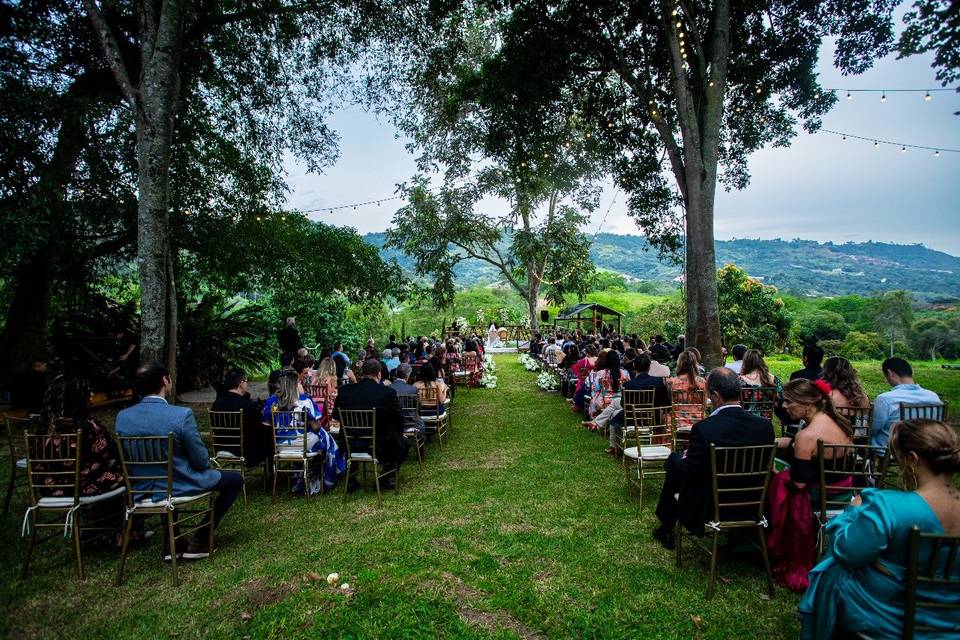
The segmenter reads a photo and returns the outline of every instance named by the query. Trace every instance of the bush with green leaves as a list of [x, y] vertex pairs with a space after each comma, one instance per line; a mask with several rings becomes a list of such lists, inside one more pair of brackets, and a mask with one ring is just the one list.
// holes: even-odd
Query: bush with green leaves
[[884, 357], [884, 344], [883, 339], [878, 333], [872, 332], [868, 332], [850, 331], [843, 342], [842, 355], [852, 360], [857, 360], [876, 359]]
[[749, 276], [744, 270], [729, 263], [717, 272], [721, 331], [725, 345], [741, 343], [767, 353], [773, 353], [784, 348], [789, 339], [792, 319], [785, 309], [783, 300], [776, 296], [777, 289]]

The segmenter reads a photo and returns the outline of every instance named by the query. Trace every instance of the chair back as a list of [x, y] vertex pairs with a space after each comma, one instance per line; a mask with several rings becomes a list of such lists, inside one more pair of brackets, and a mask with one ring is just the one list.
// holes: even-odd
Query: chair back
[[216, 411], [210, 410], [208, 413], [211, 432], [212, 447], [215, 457], [222, 452], [226, 452], [242, 458], [244, 457], [244, 447], [243, 428], [244, 416], [242, 411]]
[[34, 417], [17, 417], [4, 414], [4, 419], [6, 430], [7, 444], [12, 465], [28, 456], [25, 447], [24, 433], [36, 433], [38, 420]]
[[353, 454], [368, 452], [375, 456], [376, 446], [376, 411], [372, 409], [366, 410], [347, 410], [340, 408], [337, 412], [337, 417], [340, 423], [343, 440], [346, 444], [348, 460]]
[[463, 366], [463, 370], [469, 373], [476, 372], [479, 368], [479, 356], [476, 354], [471, 354], [467, 355], [464, 355], [462, 359]]
[[36, 505], [42, 497], [72, 498], [74, 506], [79, 502], [79, 484], [81, 431], [73, 433], [60, 433], [51, 435], [23, 433], [23, 446], [27, 461], [27, 473], [31, 504]]
[[826, 522], [828, 517], [827, 511], [841, 510], [850, 505], [851, 494], [858, 495], [865, 488], [882, 486], [885, 456], [882, 448], [864, 444], [827, 444], [822, 440], [818, 440], [818, 451], [817, 456], [819, 491], [819, 508], [821, 522]]
[[900, 420], [903, 421], [917, 419], [928, 419], [940, 421], [944, 421], [946, 417], [946, 403], [900, 403]]
[[441, 412], [442, 404], [439, 399], [439, 387], [434, 384], [428, 387], [425, 387], [419, 390], [419, 398], [422, 413], [425, 412], [438, 416]]
[[764, 387], [744, 386], [741, 391], [741, 404], [744, 410], [748, 412], [772, 420], [773, 410], [777, 397], [777, 391], [775, 387]]
[[655, 389], [651, 388], [647, 389], [629, 389], [623, 388], [621, 394], [621, 403], [622, 407], [633, 406], [640, 408], [653, 408], [655, 400]]
[[285, 451], [300, 450], [305, 457], [307, 453], [307, 440], [306, 433], [309, 426], [309, 417], [305, 409], [286, 411], [277, 410], [275, 404], [271, 411], [271, 418], [273, 433], [274, 454], [279, 453], [281, 449]]
[[776, 448], [776, 444], [732, 447], [720, 447], [710, 444], [710, 453], [714, 514], [714, 521], [718, 523], [737, 524], [735, 523], [751, 524], [761, 521], [769, 482], [772, 472]]
[[321, 410], [324, 421], [329, 421], [330, 416], [336, 397], [336, 393], [329, 390], [326, 384], [309, 384], [304, 386], [305, 393], [308, 394]]
[[674, 428], [681, 426], [689, 426], [704, 419], [706, 415], [706, 394], [704, 389], [677, 389], [671, 391], [671, 399]]
[[420, 401], [419, 395], [415, 394], [398, 394], [398, 399], [400, 406], [401, 414], [403, 417], [405, 429], [414, 428], [418, 426], [419, 417]]
[[[949, 593], [955, 595], [960, 591], [960, 536], [942, 535], [921, 532], [918, 526], [914, 525], [910, 531], [908, 542], [909, 548], [905, 593], [903, 638], [911, 639], [919, 632], [935, 637], [947, 637], [947, 629], [916, 625], [916, 614], [918, 609], [927, 609], [935, 611], [960, 610], [960, 598], [947, 597], [934, 601], [919, 594], [921, 586], [928, 592]], [[921, 562], [920, 553], [928, 545], [931, 551], [927, 562]]]
[[[174, 437], [171, 432], [164, 436], [117, 436], [118, 443], [128, 502], [145, 499], [149, 499], [155, 502], [170, 500], [173, 495], [173, 463]], [[138, 487], [134, 489], [133, 482], [138, 482]]]
[[853, 443], [857, 445], [869, 445], [872, 432], [872, 405], [867, 407], [835, 407], [836, 413], [841, 416], [845, 417], [850, 423], [853, 429]]
[[670, 412], [668, 407], [642, 407], [635, 405], [624, 407], [624, 434], [625, 447], [630, 446], [644, 447], [649, 446], [669, 446], [673, 451], [674, 445], [669, 417]]

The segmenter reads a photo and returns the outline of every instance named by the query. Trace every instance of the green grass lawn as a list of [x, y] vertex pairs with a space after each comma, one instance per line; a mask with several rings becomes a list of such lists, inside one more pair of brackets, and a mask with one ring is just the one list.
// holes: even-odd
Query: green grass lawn
[[[44, 544], [35, 555], [31, 576], [25, 584], [16, 580], [23, 544], [18, 536], [24, 503], [16, 499], [14, 512], [3, 521], [0, 539], [5, 548], [0, 585], [0, 637], [231, 637], [444, 638], [509, 637], [669, 638], [796, 637], [795, 595], [782, 589], [767, 600], [762, 567], [749, 558], [721, 559], [717, 596], [705, 602], [706, 560], [689, 549], [683, 569], [650, 538], [658, 486], [654, 481], [642, 507], [626, 493], [623, 469], [603, 453], [605, 440], [584, 430], [563, 400], [535, 388], [535, 375], [525, 372], [511, 356], [498, 356], [499, 388], [461, 393], [455, 401], [453, 432], [442, 454], [431, 444], [422, 474], [415, 463], [404, 465], [399, 493], [386, 495], [381, 508], [372, 492], [364, 490], [343, 501], [340, 493], [309, 500], [285, 496], [274, 505], [255, 481], [250, 481], [251, 501], [246, 511], [237, 503], [218, 530], [218, 551], [211, 560], [181, 565], [181, 586], [172, 589], [168, 567], [160, 563], [158, 539], [131, 553], [124, 586], [113, 587], [116, 553], [86, 551], [88, 578], [83, 584], [75, 582], [67, 544], [60, 540]], [[354, 589], [345, 596], [318, 578], [337, 571]]]

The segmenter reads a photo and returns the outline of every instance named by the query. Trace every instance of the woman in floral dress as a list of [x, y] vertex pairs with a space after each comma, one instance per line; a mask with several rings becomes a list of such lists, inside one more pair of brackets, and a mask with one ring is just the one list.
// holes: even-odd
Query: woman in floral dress
[[[690, 394], [684, 393], [678, 393], [676, 397], [674, 392], [687, 392], [705, 389], [705, 379], [699, 375], [699, 363], [695, 352], [691, 350], [686, 350], [679, 355], [677, 362], [676, 375], [665, 380], [665, 384], [670, 394], [672, 401], [675, 428], [687, 428], [704, 419], [705, 407], [702, 402], [691, 402]], [[684, 400], [678, 404], [677, 400]], [[689, 396], [683, 399], [684, 395]]]

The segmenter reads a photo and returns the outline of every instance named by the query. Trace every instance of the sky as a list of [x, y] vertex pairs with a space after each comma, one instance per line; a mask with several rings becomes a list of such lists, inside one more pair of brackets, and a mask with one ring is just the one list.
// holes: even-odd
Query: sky
[[[745, 190], [726, 193], [719, 185], [715, 213], [715, 238], [795, 238], [840, 242], [869, 240], [910, 244], [918, 243], [960, 257], [960, 154], [912, 149], [849, 139], [824, 133], [810, 135], [800, 130], [789, 148], [765, 148], [750, 156], [751, 183]], [[832, 66], [833, 46], [828, 42], [820, 51], [819, 71], [823, 87], [840, 89], [838, 103], [823, 119], [823, 127], [857, 136], [923, 146], [960, 149], [960, 100], [960, 93], [936, 91], [928, 102], [922, 93], [888, 93], [883, 103], [880, 94], [855, 92], [846, 100], [846, 89], [939, 89], [928, 55], [896, 60], [894, 55], [876, 61], [872, 69], [859, 76], [844, 77]], [[322, 174], [307, 174], [303, 164], [291, 157], [285, 162], [290, 190], [287, 205], [302, 210], [349, 204], [393, 197], [398, 183], [409, 180], [416, 172], [415, 163], [392, 124], [355, 107], [335, 112], [328, 124], [340, 135], [340, 157]], [[314, 219], [367, 232], [382, 231], [389, 227], [400, 200], [308, 215]], [[584, 232], [641, 233], [626, 212], [624, 194], [608, 185]], [[487, 199], [480, 206], [497, 207], [499, 203]]]

